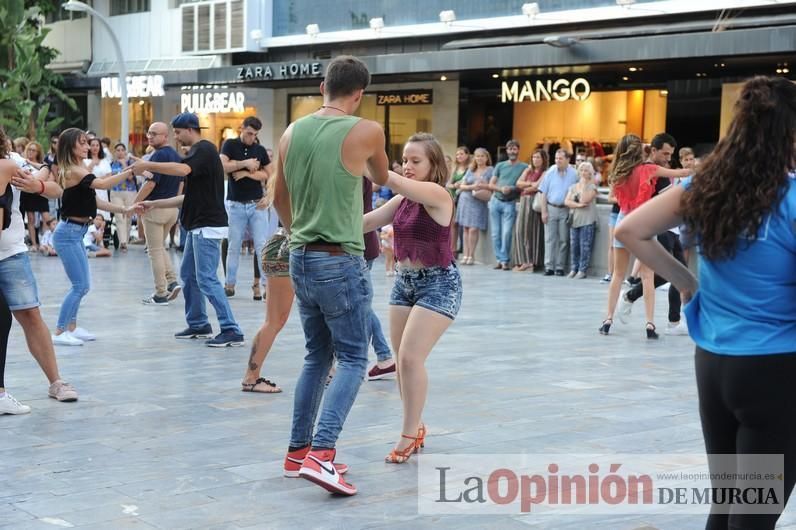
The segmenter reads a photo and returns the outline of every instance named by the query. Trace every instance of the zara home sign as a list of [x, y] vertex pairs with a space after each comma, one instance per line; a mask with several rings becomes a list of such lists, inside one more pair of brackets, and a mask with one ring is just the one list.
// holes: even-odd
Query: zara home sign
[[578, 78], [571, 80], [560, 78], [559, 79], [535, 80], [536, 81], [527, 80], [522, 84], [518, 81], [509, 82], [503, 81], [501, 87], [501, 99], [502, 103], [529, 101], [535, 102], [544, 101], [565, 101], [571, 99], [577, 101], [584, 101], [589, 97], [591, 90], [589, 82], [583, 78]]

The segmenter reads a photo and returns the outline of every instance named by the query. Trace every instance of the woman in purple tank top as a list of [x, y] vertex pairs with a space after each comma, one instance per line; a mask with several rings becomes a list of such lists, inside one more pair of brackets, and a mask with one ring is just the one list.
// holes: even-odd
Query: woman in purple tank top
[[393, 224], [395, 260], [399, 267], [390, 300], [391, 336], [397, 364], [397, 377], [403, 405], [403, 425], [400, 437], [395, 447], [385, 460], [389, 463], [403, 463], [424, 444], [426, 429], [421, 420], [427, 394], [428, 379], [424, 363], [434, 345], [453, 321], [460, 307], [462, 292], [461, 278], [453, 257], [450, 244], [453, 201], [444, 186], [448, 179], [448, 171], [440, 144], [431, 134], [417, 133], [406, 142], [403, 157], [403, 176], [390, 172], [387, 186], [397, 194], [386, 204], [364, 216], [364, 233], [389, 224]]

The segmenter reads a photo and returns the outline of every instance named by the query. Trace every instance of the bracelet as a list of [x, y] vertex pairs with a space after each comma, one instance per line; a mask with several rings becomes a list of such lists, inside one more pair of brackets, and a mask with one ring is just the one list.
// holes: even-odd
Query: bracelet
[[45, 191], [45, 185], [44, 181], [40, 180], [39, 181], [41, 185], [41, 190], [39, 193], [40, 195], [44, 193]]

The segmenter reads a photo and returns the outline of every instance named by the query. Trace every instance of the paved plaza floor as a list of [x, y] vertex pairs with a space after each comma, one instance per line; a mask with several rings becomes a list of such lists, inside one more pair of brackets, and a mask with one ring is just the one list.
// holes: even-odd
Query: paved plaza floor
[[[364, 382], [339, 441], [337, 459], [352, 466], [348, 477], [361, 491], [353, 498], [334, 497], [307, 481], [281, 477], [281, 467], [289, 436], [293, 391], [303, 358], [303, 336], [295, 309], [266, 362], [263, 374], [285, 390], [276, 396], [244, 393], [239, 389], [252, 338], [263, 319], [265, 304], [251, 300], [251, 258], [242, 258], [238, 294], [230, 302], [248, 340], [245, 348], [209, 349], [197, 342], [173, 340], [172, 334], [184, 327], [182, 298], [168, 307], [145, 307], [139, 301], [152, 291], [149, 264], [142, 247], [132, 247], [128, 254], [90, 261], [94, 286], [82, 305], [79, 324], [99, 335], [97, 341], [78, 348], [57, 347], [61, 373], [80, 390], [80, 402], [63, 404], [47, 398], [46, 380], [27, 351], [20, 327], [13, 327], [5, 379], [12, 394], [34, 409], [28, 416], [0, 416], [0, 530], [72, 528], [110, 529], [259, 528], [435, 528], [703, 529], [704, 517], [676, 513], [654, 516], [497, 515], [419, 515], [417, 500], [418, 457], [401, 466], [382, 462], [400, 432], [400, 400], [394, 381]], [[609, 338], [596, 333], [604, 313], [606, 286], [593, 279], [579, 280], [491, 270], [485, 266], [462, 267], [464, 294], [461, 313], [427, 360], [431, 388], [424, 418], [429, 430], [424, 454], [611, 453], [700, 453], [704, 451], [697, 410], [691, 339], [665, 336], [655, 343], [644, 339], [642, 308], [637, 306], [630, 325], [616, 324]], [[59, 259], [32, 256], [46, 321], [53, 328], [67, 280]], [[379, 261], [374, 266], [374, 306], [387, 331], [387, 302], [391, 283]], [[665, 328], [666, 297], [657, 296], [657, 327]], [[781, 527], [796, 529], [796, 517], [790, 509], [781, 520]]]

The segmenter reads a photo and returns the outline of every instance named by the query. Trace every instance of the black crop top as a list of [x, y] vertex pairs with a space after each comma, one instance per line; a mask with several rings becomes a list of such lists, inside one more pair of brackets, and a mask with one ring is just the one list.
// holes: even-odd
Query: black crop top
[[91, 183], [97, 178], [92, 174], [87, 174], [77, 185], [64, 189], [61, 201], [62, 201], [61, 217], [78, 217], [83, 218], [88, 217], [92, 218], [96, 216], [97, 211], [96, 196], [95, 190], [91, 187]]
[[11, 220], [11, 211], [13, 200], [13, 193], [11, 185], [7, 184], [5, 193], [0, 198], [0, 209], [2, 209], [3, 217], [0, 221], [0, 230], [5, 230], [10, 226]]

